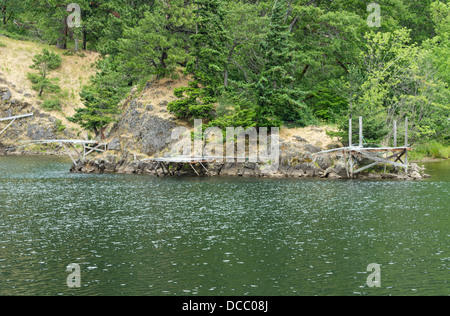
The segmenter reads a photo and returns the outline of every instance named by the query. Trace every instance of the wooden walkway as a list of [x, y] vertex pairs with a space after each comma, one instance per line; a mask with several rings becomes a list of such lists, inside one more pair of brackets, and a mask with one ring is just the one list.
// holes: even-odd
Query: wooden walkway
[[[22, 141], [25, 145], [23, 146], [27, 146], [41, 144], [60, 144], [66, 151], [66, 152], [71, 159], [74, 164], [76, 164], [76, 161], [81, 159], [94, 152], [105, 152], [107, 149], [107, 143], [99, 143], [98, 141], [82, 140], [35, 140], [33, 141]], [[72, 150], [76, 152], [78, 156], [78, 159], [75, 159], [72, 154], [68, 147], [72, 148]], [[78, 151], [75, 147], [75, 145], [82, 145], [83, 149], [83, 152]]]

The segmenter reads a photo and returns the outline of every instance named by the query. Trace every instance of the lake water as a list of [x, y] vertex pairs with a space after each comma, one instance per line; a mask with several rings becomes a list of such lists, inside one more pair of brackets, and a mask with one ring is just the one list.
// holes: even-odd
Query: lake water
[[[205, 296], [228, 295], [449, 295], [450, 195], [450, 161], [425, 164], [432, 178], [421, 181], [366, 181], [352, 180], [228, 178], [158, 178], [146, 176], [69, 174], [70, 162], [64, 158], [34, 157], [0, 157], [0, 295], [200, 295]], [[75, 262], [80, 266], [81, 288], [69, 288], [66, 283], [69, 273], [65, 267]], [[369, 287], [367, 266], [372, 263], [380, 264], [381, 287]]]

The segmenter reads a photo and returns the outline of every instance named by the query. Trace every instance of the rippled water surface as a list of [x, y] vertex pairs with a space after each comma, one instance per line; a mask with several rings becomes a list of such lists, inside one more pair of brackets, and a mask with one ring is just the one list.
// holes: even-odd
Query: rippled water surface
[[[145, 176], [70, 174], [70, 161], [59, 158], [37, 157], [1, 157], [0, 162], [0, 295], [449, 295], [450, 187], [450, 161], [427, 164], [428, 172], [434, 177], [423, 181], [350, 181], [232, 178], [157, 178]], [[81, 268], [81, 288], [68, 288], [66, 265], [77, 262]], [[381, 264], [381, 287], [369, 288], [366, 283], [369, 274], [366, 270], [370, 263]]]

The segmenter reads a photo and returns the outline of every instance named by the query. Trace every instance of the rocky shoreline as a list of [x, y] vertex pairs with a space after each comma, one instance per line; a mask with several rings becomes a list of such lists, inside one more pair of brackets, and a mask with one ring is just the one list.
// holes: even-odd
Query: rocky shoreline
[[[293, 156], [285, 153], [281, 156], [279, 168], [275, 172], [269, 173], [264, 172], [266, 165], [252, 162], [229, 162], [203, 163], [207, 170], [199, 165], [195, 166], [196, 171], [186, 164], [176, 163], [170, 163], [167, 169], [160, 166], [157, 162], [136, 160], [130, 155], [117, 155], [109, 154], [79, 161], [70, 168], [72, 173], [83, 173], [106, 174], [110, 173], [125, 174], [137, 174], [153, 176], [203, 176], [208, 177], [215, 176], [246, 177], [291, 178], [307, 178], [348, 179], [343, 156], [338, 154], [333, 156], [320, 155], [314, 156], [309, 152], [304, 152]], [[375, 179], [419, 180], [430, 176], [425, 173], [425, 168], [421, 167], [416, 163], [411, 163], [407, 176], [403, 170], [390, 169], [384, 174], [384, 167], [367, 172], [358, 174], [352, 177], [358, 179]]]

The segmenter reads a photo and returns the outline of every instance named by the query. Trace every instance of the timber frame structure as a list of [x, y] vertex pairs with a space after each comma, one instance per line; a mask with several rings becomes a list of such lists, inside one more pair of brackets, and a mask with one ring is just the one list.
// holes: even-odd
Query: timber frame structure
[[151, 158], [140, 161], [143, 162], [150, 161], [156, 163], [153, 169], [158, 177], [160, 176], [158, 173], [158, 169], [161, 169], [164, 176], [171, 176], [175, 175], [175, 172], [171, 170], [170, 165], [172, 163], [179, 165], [177, 166], [189, 165], [196, 175], [200, 177], [200, 174], [195, 167], [195, 165], [200, 165], [205, 172], [210, 172], [209, 171], [204, 164], [207, 163], [214, 163], [221, 160], [235, 160], [248, 161], [251, 157], [238, 157], [216, 156], [181, 156], [158, 158]]
[[31, 113], [29, 114], [27, 114], [15, 116], [4, 118], [0, 118], [0, 122], [5, 121], [11, 121], [1, 132], [0, 130], [0, 135], [10, 126], [18, 119], [29, 117], [33, 116], [35, 114]]
[[[408, 144], [408, 119], [405, 117], [405, 144], [401, 147], [397, 146], [397, 122], [394, 120], [394, 143], [393, 147], [365, 148], [363, 145], [363, 121], [362, 117], [359, 117], [359, 146], [352, 146], [352, 120], [349, 118], [349, 146], [347, 147], [339, 148], [323, 151], [314, 154], [312, 156], [326, 154], [334, 152], [342, 152], [345, 162], [345, 168], [348, 178], [353, 178], [354, 175], [377, 165], [384, 165], [384, 172], [385, 174], [387, 165], [403, 168], [407, 177], [408, 173], [408, 152], [413, 150]], [[367, 165], [356, 169], [356, 163], [363, 159], [368, 159], [374, 161]]]
[[[74, 164], [76, 164], [78, 160], [84, 159], [88, 155], [94, 152], [103, 152], [107, 151], [107, 143], [100, 143], [96, 141], [84, 140], [37, 140], [35, 141], [21, 141], [26, 144], [23, 146], [27, 146], [39, 144], [60, 144], [65, 150], [67, 154], [71, 159]], [[75, 145], [82, 145], [84, 151], [78, 151], [75, 147]], [[75, 159], [68, 147], [69, 147], [78, 155], [77, 159]]]

